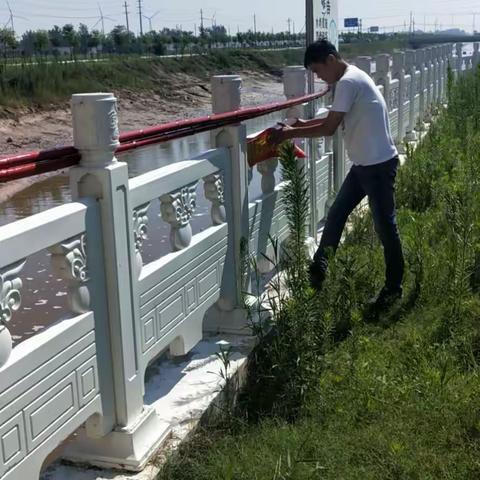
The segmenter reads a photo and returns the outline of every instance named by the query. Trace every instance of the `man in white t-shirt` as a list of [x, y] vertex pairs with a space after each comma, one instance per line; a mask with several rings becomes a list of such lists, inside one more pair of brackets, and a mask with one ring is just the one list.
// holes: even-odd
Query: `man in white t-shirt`
[[395, 202], [395, 179], [399, 162], [398, 153], [391, 136], [388, 113], [383, 96], [369, 75], [354, 66], [347, 63], [341, 58], [334, 45], [324, 39], [310, 45], [305, 52], [305, 67], [313, 72], [329, 85], [335, 85], [334, 100], [327, 119], [307, 121], [300, 120], [292, 127], [284, 127], [272, 140], [279, 143], [289, 139], [331, 136], [341, 127], [344, 134], [345, 143], [350, 159], [353, 164], [328, 214], [319, 248], [310, 267], [310, 279], [313, 287], [320, 290], [323, 282], [328, 264], [327, 259], [330, 251], [335, 251], [338, 246], [347, 218], [364, 197], [368, 196], [376, 231], [383, 245], [386, 268], [386, 278], [385, 285], [373, 301], [376, 306], [383, 307], [390, 305], [401, 297], [404, 268], [404, 262], [401, 243], [396, 221]]

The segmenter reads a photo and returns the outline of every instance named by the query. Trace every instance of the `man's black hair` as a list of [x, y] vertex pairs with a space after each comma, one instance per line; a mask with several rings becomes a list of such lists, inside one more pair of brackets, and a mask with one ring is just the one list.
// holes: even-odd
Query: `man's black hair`
[[325, 39], [321, 39], [309, 45], [306, 50], [304, 60], [304, 65], [307, 69], [314, 63], [325, 63], [329, 55], [332, 55], [339, 59], [342, 58], [341, 57], [335, 46], [332, 43]]

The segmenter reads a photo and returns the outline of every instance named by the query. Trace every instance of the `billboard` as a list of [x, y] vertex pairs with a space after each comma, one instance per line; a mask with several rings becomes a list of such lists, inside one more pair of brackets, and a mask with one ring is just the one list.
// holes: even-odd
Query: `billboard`
[[378, 33], [379, 31], [379, 27], [377, 26], [372, 26], [369, 28], [369, 32], [372, 33]]
[[347, 28], [355, 28], [359, 26], [359, 19], [357, 18], [345, 18], [344, 21], [344, 27]]
[[314, 32], [314, 41], [322, 38], [326, 38], [338, 48], [338, 0], [313, 0], [313, 10]]

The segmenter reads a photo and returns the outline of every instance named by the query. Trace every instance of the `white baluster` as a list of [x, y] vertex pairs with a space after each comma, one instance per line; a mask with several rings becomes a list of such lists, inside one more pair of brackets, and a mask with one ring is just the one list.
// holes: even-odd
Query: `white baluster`
[[211, 216], [213, 225], [220, 225], [226, 222], [225, 201], [224, 181], [224, 177], [222, 173], [215, 173], [204, 178], [204, 190], [206, 199], [212, 203], [211, 210]]
[[0, 269], [0, 368], [6, 364], [10, 356], [12, 349], [12, 340], [11, 335], [8, 329], [8, 324], [12, 319], [14, 313], [20, 309], [22, 299], [21, 292], [23, 285], [20, 274], [25, 264], [25, 260], [13, 264]]
[[175, 252], [188, 247], [192, 239], [192, 228], [190, 223], [196, 208], [196, 192], [198, 181], [176, 191], [160, 196], [161, 208], [161, 213], [162, 219], [171, 225], [170, 240], [172, 248]]
[[67, 281], [68, 289], [68, 300], [71, 311], [77, 314], [82, 314], [90, 311], [90, 292], [87, 284], [89, 280], [87, 265], [87, 260], [86, 245], [87, 239], [85, 234], [75, 238], [66, 240], [57, 245], [50, 248], [52, 266], [57, 275]]
[[405, 129], [404, 106], [405, 90], [406, 86], [405, 77], [405, 53], [400, 51], [398, 52], [394, 52], [393, 56], [392, 71], [392, 77], [399, 80], [399, 85], [397, 98], [398, 106], [398, 133], [395, 139], [398, 148], [403, 154], [404, 148], [403, 142], [405, 135]]
[[411, 76], [411, 81], [409, 90], [407, 93], [409, 97], [410, 103], [408, 122], [408, 125], [406, 131], [406, 141], [417, 141], [417, 136], [415, 130], [415, 100], [417, 88], [416, 69], [416, 50], [407, 50], [405, 53], [406, 73]]

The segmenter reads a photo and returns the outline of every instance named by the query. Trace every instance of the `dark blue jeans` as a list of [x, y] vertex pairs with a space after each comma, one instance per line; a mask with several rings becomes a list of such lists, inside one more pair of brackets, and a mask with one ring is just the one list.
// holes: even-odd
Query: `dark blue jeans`
[[369, 203], [376, 231], [383, 246], [386, 269], [386, 279], [385, 286], [389, 289], [396, 290], [401, 288], [404, 271], [404, 261], [401, 242], [396, 220], [395, 203], [395, 181], [399, 160], [397, 156], [392, 159], [383, 163], [371, 166], [353, 166], [347, 176], [328, 214], [320, 245], [313, 259], [324, 272], [328, 267], [327, 256], [330, 249], [335, 251], [339, 244], [343, 230], [349, 215], [365, 196], [368, 196]]

